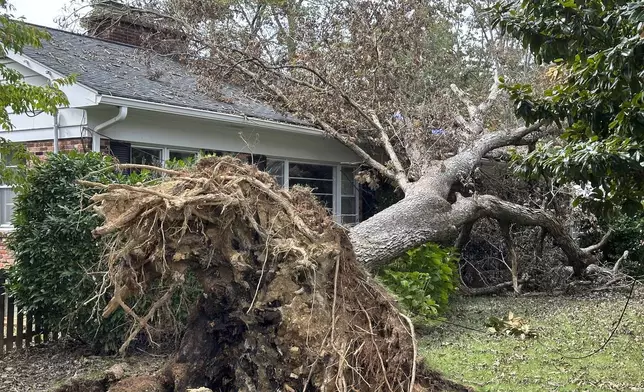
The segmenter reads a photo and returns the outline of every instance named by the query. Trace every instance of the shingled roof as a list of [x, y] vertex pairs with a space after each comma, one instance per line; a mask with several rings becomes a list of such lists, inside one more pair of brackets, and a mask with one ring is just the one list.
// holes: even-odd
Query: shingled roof
[[220, 113], [237, 114], [261, 119], [300, 124], [303, 123], [293, 117], [279, 112], [267, 104], [245, 96], [240, 88], [230, 85], [222, 87], [218, 95], [223, 99], [217, 99], [198, 88], [197, 78], [187, 67], [167, 56], [159, 56], [137, 47], [54, 29], [41, 27], [51, 35], [52, 39], [48, 42], [43, 42], [42, 48], [24, 48], [24, 55], [64, 75], [77, 74], [77, 82], [93, 89], [104, 95], [205, 110]]

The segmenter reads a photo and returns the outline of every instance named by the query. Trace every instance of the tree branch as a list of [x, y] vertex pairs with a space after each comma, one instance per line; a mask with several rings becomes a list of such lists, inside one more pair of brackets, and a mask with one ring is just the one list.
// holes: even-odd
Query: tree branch
[[466, 106], [469, 116], [471, 120], [475, 118], [478, 112], [478, 108], [471, 100], [468, 96], [467, 93], [454, 84], [451, 84], [450, 86], [452, 90], [456, 95], [461, 102]]
[[[315, 116], [311, 113], [306, 112], [302, 114], [311, 122], [320, 126], [326, 132], [349, 148], [362, 158], [366, 164], [370, 166], [379, 172], [384, 176], [394, 181], [404, 191], [407, 185], [406, 179], [401, 183], [398, 176], [392, 171], [382, 164], [378, 162], [369, 154], [354, 142], [347, 136], [342, 134], [331, 125]], [[227, 55], [220, 49], [215, 49], [219, 55], [244, 74], [249, 77], [258, 82], [265, 88], [271, 92], [282, 101], [287, 108], [292, 106], [288, 98], [283, 91], [256, 73], [245, 67], [239, 62], [234, 60]]]
[[609, 229], [601, 239], [599, 243], [586, 247], [581, 250], [585, 252], [586, 253], [591, 253], [600, 249], [604, 246], [605, 246], [609, 239], [613, 233], [613, 229]]
[[387, 152], [394, 167], [396, 177], [399, 185], [404, 192], [408, 185], [408, 178], [404, 168], [401, 163], [385, 129], [381, 124], [376, 114], [372, 112], [372, 121], [380, 132], [381, 140], [383, 144], [386, 151]]
[[498, 68], [495, 66], [494, 70], [493, 83], [490, 89], [489, 95], [486, 100], [479, 105], [477, 109], [480, 116], [484, 116], [497, 99], [500, 92], [499, 84], [500, 84], [498, 72]]
[[547, 230], [549, 234], [566, 255], [576, 274], [581, 274], [586, 266], [596, 261], [594, 257], [579, 247], [569, 233], [557, 219], [547, 211], [539, 209], [534, 209], [502, 200], [494, 196], [489, 195], [475, 196], [465, 200], [475, 204], [476, 208], [476, 212], [470, 218], [474, 221], [484, 216], [494, 218], [502, 221], [511, 222], [526, 226], [540, 226]]
[[499, 223], [506, 248], [507, 248], [508, 258], [510, 259], [511, 269], [512, 282], [514, 291], [518, 294], [520, 293], [518, 273], [518, 259], [514, 245], [511, 230], [511, 225], [509, 222], [500, 220]]
[[309, 120], [321, 126], [323, 130], [352, 150], [363, 159], [365, 163], [393, 181], [404, 191], [407, 186], [407, 181], [405, 177], [403, 184], [400, 182], [398, 176], [384, 165], [378, 162], [373, 158], [364, 150], [355, 143], [349, 139], [349, 137], [340, 133], [332, 126], [324, 121], [317, 118], [311, 114], [306, 114]]

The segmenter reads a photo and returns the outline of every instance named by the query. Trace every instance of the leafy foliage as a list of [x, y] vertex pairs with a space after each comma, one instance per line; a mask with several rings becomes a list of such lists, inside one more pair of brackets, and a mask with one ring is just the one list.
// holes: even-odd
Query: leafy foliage
[[626, 273], [633, 276], [640, 277], [644, 275], [644, 212], [632, 215], [620, 215], [611, 221], [612, 234], [603, 250], [605, 258], [615, 263], [623, 254], [625, 250], [629, 251], [629, 255], [621, 264], [620, 269]]
[[[109, 299], [104, 286], [106, 277], [100, 258], [105, 250], [105, 242], [92, 237], [92, 230], [101, 224], [102, 220], [89, 206], [89, 199], [98, 191], [78, 185], [76, 180], [81, 179], [103, 183], [128, 183], [133, 184], [149, 181], [150, 173], [134, 173], [127, 175], [115, 170], [113, 158], [97, 153], [83, 154], [72, 152], [68, 154], [50, 154], [46, 161], [34, 161], [31, 167], [20, 165], [16, 170], [17, 176], [23, 176], [24, 181], [16, 182], [17, 197], [13, 222], [15, 230], [11, 233], [9, 245], [14, 254], [16, 263], [9, 269], [10, 290], [27, 310], [43, 317], [47, 325], [67, 332], [71, 337], [93, 346], [96, 351], [111, 352], [118, 348], [132, 322], [121, 311], [106, 320], [101, 319], [100, 313]], [[173, 300], [169, 317], [180, 321], [186, 319], [191, 296], [181, 292]], [[162, 283], [157, 287], [151, 288], [148, 295], [128, 304], [134, 309], [148, 305], [153, 301], [155, 293], [163, 291]]]
[[[70, 84], [75, 80], [73, 76], [52, 80], [49, 85], [41, 86], [31, 85], [25, 81], [21, 73], [4, 64], [0, 64], [0, 78], [4, 81], [0, 86], [0, 127], [9, 131], [12, 127], [10, 119], [10, 114], [34, 113], [43, 112], [51, 114], [55, 113], [58, 107], [68, 105], [67, 98], [59, 87]], [[10, 52], [21, 53], [25, 46], [41, 47], [41, 41], [51, 38], [47, 33], [13, 18], [10, 13], [11, 9], [6, 0], [0, 0], [0, 56], [4, 57]]]
[[15, 230], [11, 233], [9, 245], [15, 256], [15, 263], [10, 270], [11, 291], [26, 309], [45, 318], [46, 323], [52, 326], [65, 325], [75, 337], [84, 341], [92, 341], [94, 335], [107, 336], [112, 330], [118, 330], [124, 322], [123, 317], [117, 317], [104, 323], [94, 316], [94, 302], [85, 304], [102, 283], [102, 276], [98, 273], [97, 264], [103, 250], [102, 245], [92, 237], [91, 231], [101, 220], [87, 209], [90, 197], [96, 192], [82, 188], [76, 183], [76, 179], [90, 175], [88, 179], [101, 182], [114, 177], [113, 172], [104, 172], [112, 163], [111, 159], [98, 154], [79, 155], [51, 154], [45, 162], [37, 163], [32, 169], [22, 166], [17, 169], [25, 175], [25, 181], [16, 185], [15, 211], [13, 221]]
[[491, 333], [498, 334], [516, 336], [522, 339], [537, 337], [537, 334], [531, 328], [528, 322], [524, 319], [515, 315], [510, 311], [506, 319], [502, 319], [493, 316], [488, 319], [486, 323], [486, 326]]
[[497, 21], [503, 30], [521, 41], [536, 57], [539, 62], [555, 64], [558, 83], [540, 96], [535, 95], [529, 85], [505, 85], [515, 103], [516, 114], [530, 123], [545, 120], [553, 121], [565, 129], [560, 140], [539, 144], [535, 150], [521, 160], [527, 171], [546, 175], [563, 183], [573, 181], [585, 189], [589, 184], [592, 194], [584, 199], [590, 206], [611, 209], [619, 207], [628, 212], [642, 209], [642, 197], [644, 193], [644, 159], [642, 155], [644, 138], [644, 1], [566, 1], [554, 0], [535, 2], [515, 0], [496, 6]]
[[377, 274], [383, 283], [399, 298], [403, 306], [415, 315], [423, 319], [434, 317], [438, 312], [443, 310], [447, 307], [450, 295], [456, 290], [457, 268], [458, 259], [455, 252], [450, 249], [444, 249], [437, 245], [429, 243], [407, 252], [405, 256], [399, 258]]

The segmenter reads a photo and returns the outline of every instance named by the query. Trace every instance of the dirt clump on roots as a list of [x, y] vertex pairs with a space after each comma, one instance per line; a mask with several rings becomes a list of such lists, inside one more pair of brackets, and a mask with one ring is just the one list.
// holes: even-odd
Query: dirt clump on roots
[[[111, 236], [110, 251], [107, 256], [110, 280], [114, 294], [104, 313], [106, 317], [120, 308], [138, 321], [120, 351], [125, 352], [129, 343], [147, 324], [157, 310], [185, 280], [188, 272], [196, 277], [203, 291], [191, 314], [179, 349], [163, 371], [138, 383], [127, 378], [110, 389], [135, 391], [136, 384], [157, 391], [185, 391], [189, 388], [206, 387], [216, 391], [400, 391], [467, 390], [440, 377], [417, 363], [413, 327], [408, 318], [400, 313], [391, 297], [357, 262], [345, 230], [336, 224], [307, 188], [296, 188], [287, 191], [281, 188], [270, 175], [231, 157], [207, 157], [199, 160], [194, 168], [178, 171], [164, 170], [164, 179], [153, 185], [142, 186], [83, 184], [103, 187], [105, 191], [93, 197], [95, 207], [105, 218], [105, 224], [93, 233], [98, 236]], [[126, 304], [126, 298], [142, 293], [154, 280], [164, 280], [169, 288], [145, 314], [136, 314]]]

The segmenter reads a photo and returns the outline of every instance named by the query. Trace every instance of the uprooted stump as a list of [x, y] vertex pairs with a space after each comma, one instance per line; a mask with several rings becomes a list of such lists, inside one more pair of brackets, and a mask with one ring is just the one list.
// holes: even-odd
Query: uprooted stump
[[[106, 317], [120, 308], [134, 318], [138, 326], [126, 340], [122, 351], [154, 315], [156, 310], [184, 280], [186, 273], [194, 273], [204, 292], [191, 314], [180, 348], [163, 372], [156, 375], [154, 390], [185, 391], [189, 388], [207, 387], [215, 391], [398, 391], [468, 390], [441, 378], [416, 362], [416, 346], [411, 321], [399, 312], [392, 299], [357, 262], [346, 232], [335, 223], [307, 189], [282, 190], [269, 175], [230, 157], [202, 158], [193, 169], [182, 171], [165, 170], [165, 178], [155, 185], [141, 186], [84, 184], [104, 187], [106, 191], [93, 197], [96, 208], [105, 218], [105, 224], [93, 233], [98, 236], [113, 236], [108, 256], [109, 276], [115, 294], [103, 313]], [[145, 315], [137, 315], [126, 304], [127, 297], [136, 295], [159, 279], [165, 280], [170, 288]], [[149, 377], [138, 384], [136, 379], [125, 379], [109, 389], [136, 392], [136, 384], [151, 388]]]

